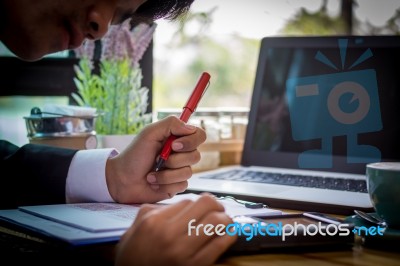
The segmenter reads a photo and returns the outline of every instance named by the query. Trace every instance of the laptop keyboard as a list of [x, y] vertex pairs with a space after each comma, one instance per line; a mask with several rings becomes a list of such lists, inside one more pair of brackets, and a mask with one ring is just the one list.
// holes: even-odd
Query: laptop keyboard
[[327, 177], [304, 175], [298, 175], [266, 172], [247, 170], [232, 170], [222, 173], [218, 173], [202, 176], [202, 178], [212, 179], [227, 180], [260, 183], [264, 183], [281, 185], [298, 186], [314, 188], [318, 188], [336, 190], [367, 193], [367, 186], [365, 180], [349, 179]]

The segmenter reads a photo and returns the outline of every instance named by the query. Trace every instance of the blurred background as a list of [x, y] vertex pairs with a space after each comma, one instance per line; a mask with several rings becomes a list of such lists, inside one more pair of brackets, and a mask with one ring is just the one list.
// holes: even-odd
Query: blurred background
[[[400, 31], [400, 0], [394, 0], [255, 0], [241, 1], [221, 0], [197, 0], [193, 4], [189, 14], [182, 20], [172, 22], [163, 20], [157, 21], [157, 27], [151, 48], [152, 70], [150, 111], [157, 116], [160, 110], [181, 109], [201, 72], [206, 71], [212, 75], [211, 86], [201, 102], [201, 108], [222, 108], [226, 110], [245, 110], [249, 108], [261, 38], [268, 36], [331, 35], [398, 35]], [[48, 102], [69, 104], [70, 98], [64, 95], [23, 95], [0, 95], [0, 138], [9, 140], [19, 145], [27, 143], [25, 123], [22, 117], [27, 116], [33, 106], [39, 106]], [[0, 44], [0, 53], [2, 59], [13, 56]], [[71, 55], [67, 52], [49, 55], [48, 58], [64, 58]]]
[[200, 106], [238, 106], [249, 107], [261, 37], [267, 36], [310, 35], [360, 35], [399, 34], [400, 26], [400, 0], [377, 1], [373, 0], [263, 0], [235, 1], [225, 0], [202, 0], [195, 1], [185, 23], [159, 21], [154, 43], [154, 94], [153, 103], [154, 109], [169, 107], [181, 107], [194, 82], [202, 71], [209, 71], [212, 75], [212, 82], [209, 90], [202, 101]]

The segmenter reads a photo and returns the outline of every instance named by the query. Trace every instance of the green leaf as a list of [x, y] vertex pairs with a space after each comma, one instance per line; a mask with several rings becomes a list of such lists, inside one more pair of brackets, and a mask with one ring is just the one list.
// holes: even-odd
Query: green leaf
[[74, 82], [77, 88], [77, 93], [72, 95], [78, 104], [94, 107], [102, 114], [96, 119], [95, 126], [98, 134], [136, 134], [147, 124], [151, 122], [151, 114], [145, 114], [148, 104], [148, 89], [141, 86], [142, 76], [141, 69], [136, 65], [133, 66], [129, 59], [119, 60], [104, 60], [100, 62], [100, 75], [92, 73], [91, 62], [87, 59], [81, 59], [75, 69], [76, 76]]

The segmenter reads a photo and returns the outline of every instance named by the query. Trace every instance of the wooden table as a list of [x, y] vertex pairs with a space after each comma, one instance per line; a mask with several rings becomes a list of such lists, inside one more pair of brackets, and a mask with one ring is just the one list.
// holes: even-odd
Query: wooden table
[[219, 261], [216, 265], [254, 266], [259, 265], [271, 265], [288, 266], [293, 265], [320, 266], [355, 265], [371, 266], [392, 265], [400, 265], [400, 252], [388, 252], [366, 248], [359, 246], [355, 246], [353, 250], [347, 251], [317, 252], [294, 254], [275, 253], [243, 256], [237, 256], [225, 258]]
[[[291, 251], [286, 253], [284, 249], [278, 252], [274, 251], [266, 251], [262, 253], [253, 255], [226, 256], [221, 258], [214, 266], [251, 266], [266, 265], [289, 266], [293, 265], [316, 266], [339, 266], [337, 265], [348, 266], [352, 265], [359, 266], [380, 266], [387, 265], [400, 266], [400, 239], [391, 239], [391, 243], [396, 243], [389, 248], [383, 246], [379, 243], [375, 244], [374, 242], [368, 246], [363, 245], [363, 241], [361, 237], [356, 237], [355, 240], [354, 246], [344, 250], [306, 251], [295, 252]], [[287, 213], [296, 213], [300, 211], [282, 210]], [[344, 216], [332, 215], [341, 218]]]
[[[310, 250], [305, 252], [266, 251], [263, 253], [251, 255], [231, 255], [222, 257], [213, 266], [251, 266], [266, 265], [289, 266], [293, 265], [316, 266], [338, 266], [336, 265], [348, 266], [352, 265], [359, 266], [367, 266], [400, 265], [400, 252], [399, 243], [397, 243], [397, 251], [385, 251], [377, 249], [367, 248], [361, 245], [359, 238], [352, 249], [320, 252]], [[41, 254], [47, 257], [50, 250], [45, 245], [44, 250], [46, 251], [42, 254], [43, 248], [39, 243], [35, 245], [31, 243], [27, 245], [19, 240], [4, 238], [7, 234], [2, 233], [4, 240], [0, 242], [0, 253], [2, 258], [8, 257], [14, 261], [18, 259], [23, 262], [39, 261], [42, 265], [46, 265], [41, 258]], [[62, 252], [60, 251], [54, 253], [64, 260], [70, 256], [70, 261], [77, 262], [76, 255], [85, 255], [85, 258], [90, 258], [90, 261], [99, 266], [113, 266], [114, 245], [97, 248], [89, 252], [82, 251], [71, 257], [71, 251]]]

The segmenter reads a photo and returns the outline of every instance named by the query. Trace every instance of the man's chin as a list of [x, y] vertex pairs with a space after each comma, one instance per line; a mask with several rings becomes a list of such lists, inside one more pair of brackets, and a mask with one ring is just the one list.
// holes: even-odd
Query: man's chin
[[37, 61], [41, 59], [42, 59], [45, 54], [44, 52], [34, 51], [28, 49], [28, 50], [21, 48], [23, 49], [13, 48], [12, 47], [8, 49], [17, 57], [22, 60], [27, 61]]
[[30, 54], [26, 53], [28, 54], [15, 54], [18, 58], [24, 61], [32, 62], [37, 61], [43, 58], [44, 55], [42, 54], [38, 55], [40, 54]]

